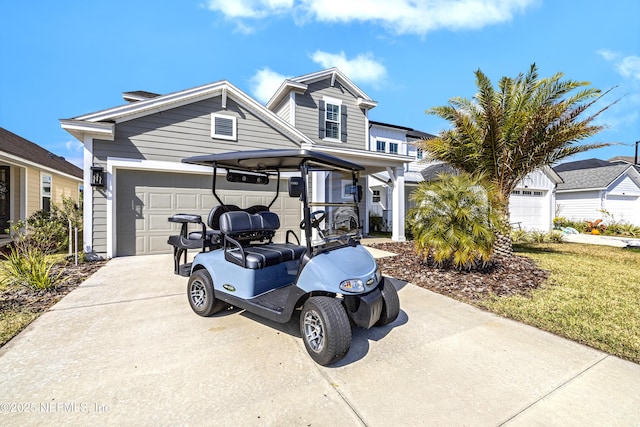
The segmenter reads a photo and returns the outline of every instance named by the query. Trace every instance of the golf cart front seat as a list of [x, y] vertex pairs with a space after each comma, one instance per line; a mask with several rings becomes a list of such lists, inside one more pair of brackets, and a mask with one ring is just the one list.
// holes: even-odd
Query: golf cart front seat
[[[278, 215], [272, 212], [264, 211], [253, 214], [244, 211], [224, 212], [220, 218], [220, 231], [223, 236], [225, 256], [226, 260], [245, 268], [252, 269], [260, 269], [281, 263], [300, 259], [306, 251], [306, 247], [289, 243], [279, 244], [272, 243], [272, 238], [280, 227], [280, 223]], [[265, 241], [269, 243], [252, 245], [250, 241]]]

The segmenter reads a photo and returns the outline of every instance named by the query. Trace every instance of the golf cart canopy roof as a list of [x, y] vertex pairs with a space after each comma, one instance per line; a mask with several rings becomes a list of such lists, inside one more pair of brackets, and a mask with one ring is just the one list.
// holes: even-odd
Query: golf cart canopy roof
[[298, 171], [305, 162], [311, 170], [328, 170], [339, 169], [353, 171], [360, 171], [365, 169], [361, 166], [328, 154], [302, 149], [278, 150], [260, 150], [242, 151], [196, 156], [183, 159], [182, 162], [199, 165], [254, 172], [265, 172], [278, 170], [283, 171]]

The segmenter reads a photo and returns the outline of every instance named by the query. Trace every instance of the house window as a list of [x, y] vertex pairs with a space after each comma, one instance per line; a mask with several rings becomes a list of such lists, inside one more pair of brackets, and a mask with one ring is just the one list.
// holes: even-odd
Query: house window
[[544, 195], [545, 194], [541, 191], [534, 191], [533, 194], [535, 196], [540, 197]]
[[51, 175], [41, 174], [41, 209], [47, 212], [50, 212], [51, 208], [52, 180]]
[[387, 142], [378, 140], [377, 142], [376, 140], [376, 151], [379, 152], [386, 152], [386, 143]]
[[340, 109], [339, 105], [327, 103], [326, 106], [326, 117], [325, 122], [326, 138], [333, 139], [339, 139], [340, 119]]
[[416, 159], [418, 160], [422, 160], [424, 157], [424, 151], [422, 149], [418, 148], [416, 154]]
[[319, 138], [328, 140], [346, 142], [347, 138], [347, 115], [346, 106], [342, 104], [342, 101], [338, 99], [326, 98], [319, 100]]
[[389, 153], [394, 154], [398, 154], [398, 144], [396, 143], [390, 143], [389, 146]]
[[380, 190], [373, 190], [373, 202], [375, 203], [380, 202]]
[[237, 119], [235, 116], [231, 116], [213, 113], [211, 115], [211, 138], [230, 140], [237, 140]]

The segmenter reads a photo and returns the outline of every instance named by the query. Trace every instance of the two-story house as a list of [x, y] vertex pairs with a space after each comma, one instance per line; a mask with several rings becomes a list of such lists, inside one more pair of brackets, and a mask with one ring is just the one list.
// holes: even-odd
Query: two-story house
[[[381, 153], [369, 150], [369, 111], [378, 104], [337, 69], [333, 68], [284, 81], [265, 107], [229, 82], [221, 81], [164, 95], [138, 91], [123, 93], [126, 104], [61, 121], [61, 126], [84, 143], [85, 184], [84, 223], [84, 250], [108, 257], [139, 254], [168, 253], [167, 236], [176, 232], [175, 225], [168, 222], [167, 217], [176, 212], [191, 212], [206, 215], [215, 202], [211, 192], [210, 169], [180, 162], [183, 158], [195, 155], [229, 151], [280, 148], [307, 148], [336, 155], [364, 166], [361, 183], [366, 189], [368, 176], [385, 171], [391, 175], [392, 239], [404, 241], [405, 183], [405, 164], [413, 159], [400, 153]], [[225, 202], [243, 206], [268, 203], [278, 183], [274, 182], [262, 191], [241, 192], [230, 183], [221, 193]], [[300, 220], [300, 209], [298, 201], [280, 197], [271, 209], [280, 215], [283, 230], [297, 228]], [[323, 200], [323, 178], [315, 175], [311, 180], [314, 200]], [[365, 199], [362, 206], [363, 228], [368, 228]]]

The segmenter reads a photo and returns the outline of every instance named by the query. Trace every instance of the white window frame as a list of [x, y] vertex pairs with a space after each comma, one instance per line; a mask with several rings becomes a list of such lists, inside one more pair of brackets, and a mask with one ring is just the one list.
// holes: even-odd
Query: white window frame
[[375, 203], [380, 203], [381, 201], [381, 194], [380, 190], [372, 190], [372, 202]]
[[416, 160], [423, 160], [424, 158], [424, 150], [420, 148], [417, 148], [416, 155]]
[[[392, 154], [399, 154], [399, 146], [400, 144], [396, 142], [390, 142], [389, 145], [389, 153]], [[392, 146], [395, 146], [395, 152], [393, 149], [392, 151]]]
[[[47, 173], [41, 172], [40, 175], [40, 188], [41, 192], [40, 203], [40, 209], [44, 209], [44, 205], [43, 200], [47, 196], [49, 200], [49, 212], [51, 209], [52, 202], [53, 186], [53, 182], [52, 175]], [[44, 182], [45, 177], [48, 177], [49, 189], [49, 193], [45, 195]]]
[[[387, 142], [384, 140], [376, 140], [376, 144], [375, 151], [378, 152], [385, 153], [387, 148]], [[379, 144], [381, 144], [383, 149], [381, 151], [379, 148]]]
[[[324, 136], [323, 140], [334, 142], [338, 142], [342, 143], [341, 137], [342, 127], [342, 100], [328, 97], [323, 97], [325, 111], [324, 112]], [[337, 137], [335, 138], [327, 136], [328, 127], [327, 126], [328, 119], [327, 116], [329, 109], [329, 105], [337, 106], [337, 121], [331, 120], [332, 123], [337, 123]]]
[[[229, 140], [233, 141], [237, 141], [237, 117], [235, 116], [215, 113], [211, 113], [211, 137], [217, 139]], [[232, 121], [232, 135], [216, 134], [215, 122], [216, 118], [218, 118]]]

